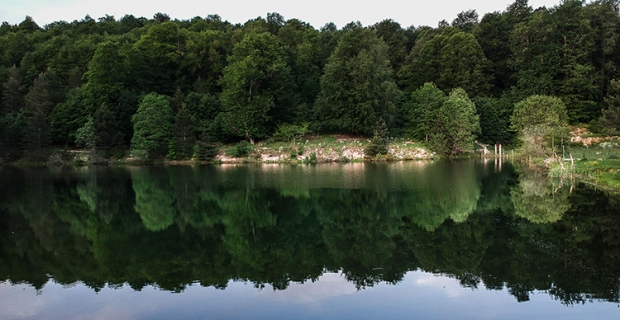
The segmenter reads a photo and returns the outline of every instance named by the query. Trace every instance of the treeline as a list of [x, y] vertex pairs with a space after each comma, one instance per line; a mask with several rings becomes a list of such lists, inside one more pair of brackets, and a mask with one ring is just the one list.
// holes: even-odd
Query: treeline
[[617, 129], [620, 117], [615, 97], [620, 85], [611, 81], [620, 77], [620, 27], [619, 2], [615, 0], [584, 1], [566, 0], [551, 8], [532, 8], [526, 0], [517, 0], [501, 12], [486, 13], [481, 19], [475, 10], [462, 12], [450, 23], [442, 21], [436, 26], [403, 27], [391, 19], [366, 27], [355, 21], [340, 29], [330, 23], [317, 30], [305, 22], [272, 13], [240, 24], [232, 24], [215, 15], [177, 21], [160, 12], [150, 19], [126, 15], [118, 20], [109, 15], [95, 20], [88, 16], [70, 23], [59, 21], [40, 27], [29, 17], [17, 25], [0, 25], [0, 79], [2, 86], [0, 140], [3, 158], [14, 159], [25, 156], [41, 160], [50, 146], [79, 146], [106, 151], [131, 147], [137, 154], [152, 158], [164, 156], [181, 159], [208, 153], [213, 142], [256, 141], [289, 132], [315, 132], [336, 131], [370, 135], [384, 121], [393, 135], [428, 141], [440, 153], [453, 154], [472, 148], [474, 138], [484, 143], [514, 143], [517, 131], [511, 126], [514, 104], [534, 95], [557, 97], [564, 103], [569, 123], [598, 122], [603, 109], [608, 109], [601, 123]]
[[[377, 177], [393, 171], [380, 166], [368, 168], [366, 183], [352, 188], [335, 188], [328, 175], [316, 173], [313, 186], [297, 189], [269, 174], [247, 167], [227, 168], [225, 172], [215, 167], [172, 167], [77, 169], [6, 169], [0, 182], [0, 272], [2, 281], [29, 284], [40, 290], [49, 280], [68, 285], [78, 281], [95, 290], [126, 285], [138, 290], [150, 285], [176, 293], [195, 283], [224, 289], [230, 280], [248, 281], [259, 287], [269, 284], [276, 290], [285, 290], [291, 283], [315, 280], [327, 271], [341, 271], [347, 280], [360, 289], [384, 282], [398, 284], [408, 271], [421, 270], [453, 276], [465, 287], [475, 288], [481, 284], [491, 290], [507, 290], [519, 301], [526, 301], [541, 289], [562, 303], [569, 304], [597, 300], [619, 302], [620, 273], [619, 202], [603, 193], [583, 186], [574, 189], [553, 187], [544, 174], [530, 173], [518, 175], [506, 163], [503, 172], [496, 171], [493, 164], [460, 163], [433, 163], [420, 174], [437, 177], [442, 183], [420, 184], [409, 176], [402, 177], [402, 183], [411, 183], [408, 188], [395, 188], [375, 183]], [[481, 179], [480, 171], [488, 172]]]

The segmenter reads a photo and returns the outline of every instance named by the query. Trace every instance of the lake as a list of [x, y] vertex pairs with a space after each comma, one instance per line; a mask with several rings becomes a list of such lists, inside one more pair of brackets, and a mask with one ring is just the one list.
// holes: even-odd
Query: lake
[[359, 319], [620, 319], [620, 198], [573, 180], [549, 180], [544, 173], [508, 163], [473, 161], [418, 161], [370, 164], [359, 163], [306, 165], [233, 165], [188, 167], [0, 168], [0, 318], [5, 319]]

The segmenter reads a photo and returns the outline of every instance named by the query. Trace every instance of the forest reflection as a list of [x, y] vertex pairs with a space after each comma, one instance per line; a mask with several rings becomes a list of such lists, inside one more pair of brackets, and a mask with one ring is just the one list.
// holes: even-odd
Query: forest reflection
[[149, 285], [178, 293], [194, 283], [224, 289], [230, 281], [250, 281], [257, 287], [271, 286], [276, 290], [285, 290], [292, 282], [315, 281], [326, 272], [340, 272], [360, 290], [383, 282], [397, 285], [408, 271], [419, 270], [444, 274], [456, 279], [465, 287], [476, 288], [481, 284], [492, 291], [506, 288], [519, 301], [527, 301], [534, 290], [542, 290], [563, 303], [581, 303], [593, 300], [619, 302], [620, 279], [620, 198], [583, 186], [550, 181], [543, 173], [523, 170], [504, 163], [500, 171], [494, 163], [464, 162], [419, 162], [388, 164], [347, 164], [295, 166], [124, 167], [41, 169], [0, 168], [0, 267], [1, 281], [29, 284], [40, 290], [50, 277], [63, 285], [80, 281], [97, 291], [104, 287], [128, 285], [136, 291]]

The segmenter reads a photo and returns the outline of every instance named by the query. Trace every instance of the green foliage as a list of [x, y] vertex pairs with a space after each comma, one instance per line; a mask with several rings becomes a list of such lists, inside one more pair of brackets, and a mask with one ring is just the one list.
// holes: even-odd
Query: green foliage
[[513, 135], [511, 134], [509, 121], [513, 107], [506, 97], [500, 99], [483, 97], [484, 98], [474, 98], [473, 100], [476, 105], [477, 112], [479, 116], [481, 131], [478, 138], [481, 142], [489, 144], [495, 144], [497, 143], [506, 144], [512, 143]]
[[273, 136], [274, 141], [282, 141], [291, 142], [294, 146], [298, 140], [302, 140], [301, 139], [304, 135], [309, 132], [308, 126], [310, 125], [307, 122], [300, 125], [289, 124], [285, 124], [279, 125], [277, 130]]
[[453, 88], [461, 87], [472, 95], [476, 96], [487, 93], [490, 88], [490, 77], [488, 73], [489, 63], [475, 37], [471, 34], [462, 32], [455, 28], [449, 27], [443, 29], [440, 34], [425, 42], [411, 52], [406, 63], [400, 71], [399, 78], [406, 83], [406, 91], [413, 91], [428, 82], [434, 82], [442, 91], [447, 92]]
[[355, 133], [371, 133], [377, 120], [382, 116], [388, 123], [392, 120], [401, 95], [393, 80], [387, 53], [388, 48], [384, 42], [377, 38], [376, 33], [369, 29], [362, 27], [359, 23], [348, 25], [335, 50], [330, 57], [325, 67], [324, 75], [321, 79], [321, 92], [317, 101], [318, 111], [318, 116], [323, 122], [326, 128], [349, 131]]
[[194, 122], [189, 111], [184, 104], [178, 111], [175, 117], [174, 141], [173, 141], [175, 158], [174, 156], [173, 159], [187, 160], [191, 158], [193, 154], [193, 149], [196, 141], [194, 131]]
[[139, 76], [145, 90], [151, 90], [163, 94], [172, 95], [178, 86], [178, 82], [184, 78], [177, 77], [180, 63], [180, 59], [183, 55], [183, 46], [186, 42], [186, 35], [182, 33], [176, 22], [167, 21], [162, 23], [152, 24], [134, 45], [134, 47], [137, 51], [133, 59], [130, 59], [133, 68]]
[[2, 140], [0, 146], [0, 153], [5, 160], [12, 161], [18, 160], [22, 156], [23, 146], [23, 142], [25, 139], [26, 122], [27, 118], [25, 112], [19, 112], [17, 113], [11, 113], [0, 118], [0, 137]]
[[75, 132], [87, 121], [88, 113], [88, 109], [84, 100], [84, 95], [81, 88], [75, 88], [67, 93], [67, 99], [53, 108], [50, 118], [51, 118], [51, 132], [54, 143], [58, 144], [73, 145], [75, 142]]
[[231, 153], [230, 156], [237, 158], [243, 158], [248, 156], [253, 149], [251, 144], [249, 142], [245, 141], [241, 141], [233, 148]]
[[[161, 13], [150, 19], [127, 15], [119, 19], [107, 15], [95, 20], [89, 16], [72, 22], [56, 21], [41, 28], [29, 17], [18, 25], [2, 24], [0, 28], [0, 114], [7, 124], [21, 113], [22, 129], [5, 125], [0, 136], [3, 147], [20, 152], [40, 144], [31, 142], [39, 136], [26, 126], [27, 118], [42, 125], [43, 145], [74, 146], [76, 132], [92, 115], [98, 127], [96, 112], [104, 103], [107, 109], [104, 149], [129, 145], [134, 134], [131, 120], [144, 96], [152, 92], [174, 97], [174, 115], [185, 102], [193, 132], [174, 142], [175, 153], [182, 158], [191, 157], [191, 140], [203, 135], [211, 142], [229, 143], [242, 137], [251, 142], [277, 134], [279, 124], [306, 124], [311, 131], [331, 130], [370, 135], [381, 116], [395, 136], [406, 135], [425, 141], [437, 119], [435, 115], [443, 103], [427, 103], [440, 100], [438, 90], [448, 93], [455, 88], [463, 88], [476, 104], [481, 123], [480, 141], [511, 143], [514, 135], [508, 129], [513, 103], [534, 95], [556, 96], [564, 102], [569, 123], [588, 123], [605, 113], [601, 121], [607, 133], [614, 133], [614, 111], [612, 106], [617, 84], [610, 80], [620, 78], [620, 21], [618, 1], [563, 1], [554, 6], [533, 9], [526, 0], [516, 0], [504, 10], [485, 14], [479, 22], [476, 10], [462, 11], [450, 24], [444, 19], [436, 28], [427, 26], [404, 28], [389, 18], [367, 28], [352, 22], [339, 30], [332, 22], [319, 29], [297, 19], [285, 19], [275, 12], [234, 26], [217, 15], [178, 20]], [[47, 93], [43, 90], [30, 91], [41, 73], [45, 73]], [[35, 121], [32, 105], [47, 100], [37, 109], [45, 112]], [[178, 127], [174, 125], [168, 135], [176, 139]], [[446, 133], [435, 133], [435, 140], [447, 138]], [[426, 88], [426, 83], [435, 83], [437, 89]], [[400, 90], [407, 92], [403, 100]], [[530, 130], [534, 138], [539, 134]]]
[[436, 114], [446, 100], [446, 95], [432, 83], [425, 83], [422, 87], [412, 92], [409, 101], [404, 104], [403, 111], [405, 119], [405, 131], [415, 139], [428, 141], [428, 138], [434, 127], [437, 119]]
[[98, 145], [98, 138], [93, 119], [93, 117], [88, 117], [87, 122], [82, 127], [78, 129], [75, 135], [76, 137], [76, 143], [77, 145], [85, 147], [89, 149], [95, 149]]
[[169, 141], [172, 136], [172, 128], [173, 114], [167, 97], [152, 93], [145, 96], [142, 100], [135, 115], [131, 118], [134, 126], [134, 134], [132, 140], [132, 150], [146, 155], [146, 160], [152, 160], [166, 154], [167, 148]]
[[117, 123], [113, 113], [107, 105], [108, 104], [102, 104], [95, 112], [93, 116], [94, 123], [94, 127], [97, 137], [98, 147], [104, 150], [107, 150], [117, 145], [120, 141], [122, 137], [118, 130], [118, 123]]
[[219, 152], [218, 148], [209, 142], [209, 140], [207, 136], [203, 134], [200, 138], [196, 143], [194, 147], [194, 159], [197, 161], [212, 161], [216, 157]]
[[268, 33], [253, 33], [248, 35], [234, 47], [233, 54], [229, 59], [229, 65], [225, 68], [221, 83], [223, 88], [221, 99], [225, 117], [225, 123], [230, 131], [254, 144], [254, 138], [267, 136], [271, 110], [278, 107], [278, 94], [287, 88], [286, 83], [291, 73], [286, 63], [285, 56], [276, 38]]
[[120, 44], [115, 42], [107, 41], [98, 45], [93, 57], [88, 66], [88, 71], [83, 75], [87, 82], [83, 88], [83, 92], [91, 111], [93, 111], [103, 103], [116, 103], [119, 99], [122, 90], [127, 82], [130, 71], [130, 67], [127, 55], [122, 52], [122, 48]]
[[26, 127], [24, 133], [24, 140], [26, 155], [29, 160], [41, 162], [45, 161], [48, 155], [51, 142], [51, 135], [50, 128], [49, 113], [53, 105], [50, 79], [47, 72], [42, 72], [35, 80], [26, 97]]
[[604, 131], [608, 133], [617, 134], [620, 130], [620, 81], [616, 80], [612, 80], [609, 88], [608, 95], [605, 99], [605, 101], [607, 108], [602, 110], [602, 116], [599, 121], [600, 125]]
[[463, 89], [457, 88], [452, 91], [437, 113], [437, 123], [435, 127], [432, 131], [430, 143], [433, 150], [439, 154], [453, 156], [473, 149], [474, 140], [480, 131], [479, 117], [476, 113], [476, 109], [475, 105], [469, 98], [467, 94]]
[[561, 141], [566, 138], [569, 132], [568, 123], [568, 117], [566, 113], [566, 107], [560, 98], [549, 96], [535, 95], [515, 104], [513, 113], [511, 117], [511, 130], [517, 133], [525, 149], [526, 153], [538, 156], [546, 155], [551, 156], [555, 151], [555, 145], [559, 146]]
[[390, 19], [386, 19], [377, 23], [372, 27], [376, 32], [377, 36], [387, 44], [388, 48], [387, 54], [394, 74], [397, 74], [405, 60], [409, 48], [407, 48], [409, 40], [406, 34], [406, 30], [402, 28], [398, 22]]
[[2, 98], [1, 110], [0, 115], [5, 115], [14, 112], [18, 112], [22, 108], [23, 104], [24, 94], [23, 95], [24, 87], [21, 82], [21, 77], [15, 65], [14, 65], [7, 70], [7, 77], [6, 82], [3, 83]]
[[388, 153], [387, 147], [389, 135], [389, 132], [385, 121], [381, 116], [375, 126], [374, 133], [373, 137], [369, 145], [365, 148], [364, 152], [365, 156], [370, 157], [374, 157], [378, 155], [384, 155]]

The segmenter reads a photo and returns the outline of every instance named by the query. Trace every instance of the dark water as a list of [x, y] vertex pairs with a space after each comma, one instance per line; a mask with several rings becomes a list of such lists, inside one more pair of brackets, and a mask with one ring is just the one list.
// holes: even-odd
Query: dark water
[[620, 319], [620, 198], [572, 181], [549, 181], [542, 173], [527, 171], [505, 163], [458, 162], [410, 162], [390, 164], [331, 164], [311, 166], [267, 165], [189, 167], [26, 169], [0, 168], [0, 318], [75, 319], [168, 319], [177, 318], [216, 319], [378, 319]]

